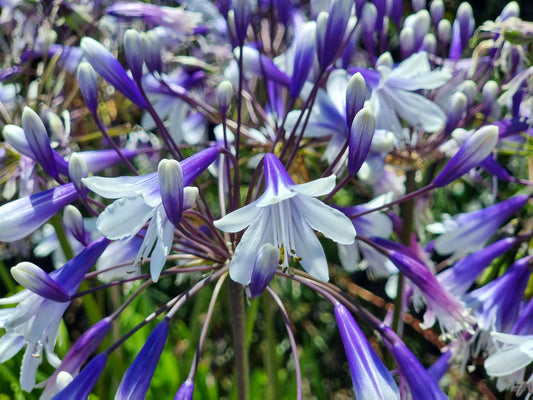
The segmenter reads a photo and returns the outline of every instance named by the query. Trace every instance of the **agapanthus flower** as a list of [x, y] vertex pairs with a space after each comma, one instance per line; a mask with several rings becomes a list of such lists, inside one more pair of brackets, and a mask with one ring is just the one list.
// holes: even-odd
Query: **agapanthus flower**
[[[64, 301], [60, 302], [45, 298], [35, 293], [35, 287], [31, 291], [27, 289], [12, 296], [0, 300], [0, 305], [19, 303], [16, 307], [3, 309], [0, 313], [0, 327], [6, 329], [6, 334], [0, 338], [0, 347], [6, 354], [0, 354], [0, 359], [5, 361], [18, 352], [22, 347], [27, 346], [22, 363], [20, 381], [22, 389], [26, 391], [31, 391], [35, 385], [35, 373], [42, 360], [43, 349], [46, 350], [47, 358], [50, 363], [57, 367], [61, 360], [54, 354], [54, 349], [62, 316], [71, 301]], [[92, 243], [84, 250], [61, 268], [52, 272], [49, 277], [70, 296], [75, 294], [85, 275], [105, 249], [109, 241], [103, 237]], [[9, 346], [4, 345], [9, 342]]]
[[335, 177], [331, 176], [299, 185], [295, 184], [279, 160], [275, 155], [269, 153], [264, 156], [265, 191], [256, 201], [233, 212], [214, 222], [215, 226], [224, 231], [237, 232], [248, 227], [241, 240], [230, 263], [230, 277], [235, 281], [245, 285], [250, 283], [254, 263], [259, 250], [264, 243], [270, 243], [280, 249], [280, 267], [287, 268], [291, 257], [300, 262], [303, 268], [309, 273], [320, 280], [327, 281], [329, 277], [328, 267], [323, 248], [312, 229], [315, 229], [331, 239], [341, 244], [352, 244], [355, 237], [355, 230], [351, 222], [344, 214], [324, 204], [319, 200], [312, 197], [328, 194], [334, 189]]
[[157, 281], [170, 251], [174, 235], [174, 230], [181, 217], [182, 210], [192, 207], [196, 199], [197, 189], [189, 186], [215, 159], [219, 152], [218, 148], [208, 148], [182, 161], [179, 165], [182, 174], [181, 181], [168, 178], [166, 165], [173, 162], [169, 160], [164, 160], [160, 163], [159, 172], [133, 177], [119, 177], [115, 178], [91, 177], [83, 179], [84, 184], [92, 191], [104, 197], [118, 199], [104, 210], [97, 219], [97, 229], [108, 238], [116, 240], [133, 237], [150, 220], [144, 239], [134, 264], [136, 265], [151, 253], [150, 270], [153, 281]]
[[402, 118], [415, 129], [427, 132], [434, 132], [443, 128], [446, 120], [444, 112], [434, 103], [422, 95], [414, 92], [418, 90], [423, 89], [429, 90], [438, 88], [446, 83], [450, 78], [450, 74], [442, 70], [431, 70], [426, 52], [418, 52], [409, 57], [394, 68], [386, 63], [379, 64], [376, 72], [367, 70], [357, 69], [364, 77], [372, 92], [369, 103], [376, 116], [377, 129], [384, 129], [394, 132], [401, 141], [406, 139], [400, 120]]

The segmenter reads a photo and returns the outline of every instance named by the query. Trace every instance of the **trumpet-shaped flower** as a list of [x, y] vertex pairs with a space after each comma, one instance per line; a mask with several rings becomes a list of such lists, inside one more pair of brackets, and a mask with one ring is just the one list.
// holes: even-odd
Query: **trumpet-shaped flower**
[[[180, 163], [176, 161], [162, 160], [158, 172], [134, 177], [120, 177], [114, 178], [92, 177], [83, 179], [83, 183], [92, 191], [104, 197], [118, 199], [106, 208], [99, 216], [97, 222], [97, 229], [108, 238], [118, 240], [135, 236], [144, 225], [150, 220], [144, 239], [134, 263], [136, 265], [151, 253], [150, 270], [153, 281], [157, 281], [170, 251], [174, 234], [174, 228], [179, 222], [182, 210], [192, 207], [196, 199], [197, 188], [185, 187], [191, 183], [215, 160], [219, 150], [215, 148], [209, 148], [193, 155]], [[168, 176], [174, 172], [179, 176]], [[171, 216], [168, 210], [172, 210]]]
[[295, 184], [276, 156], [269, 153], [264, 156], [265, 184], [265, 192], [254, 202], [225, 216], [214, 222], [215, 226], [226, 232], [237, 232], [248, 227], [241, 240], [230, 263], [230, 276], [233, 280], [242, 284], [250, 283], [252, 276], [252, 268], [260, 248], [266, 243], [270, 243], [281, 250], [279, 265], [283, 268], [288, 267], [290, 258], [300, 262], [306, 271], [317, 278], [326, 281], [330, 278], [324, 251], [312, 229], [316, 229], [327, 237], [341, 244], [352, 244], [355, 238], [355, 229], [349, 219], [339, 211], [328, 206], [313, 197], [327, 194], [333, 190], [335, 183], [335, 177], [331, 176], [300, 185]]

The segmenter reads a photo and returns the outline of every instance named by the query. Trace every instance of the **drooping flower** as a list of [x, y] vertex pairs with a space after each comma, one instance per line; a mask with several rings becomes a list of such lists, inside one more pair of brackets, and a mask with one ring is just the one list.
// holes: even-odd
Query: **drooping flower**
[[391, 375], [377, 355], [349, 312], [343, 305], [339, 303], [335, 307], [335, 315], [350, 367], [355, 394], [357, 399], [400, 399], [400, 394], [398, 388]]
[[[174, 235], [174, 227], [179, 221], [182, 210], [192, 207], [196, 199], [197, 189], [192, 187], [185, 187], [194, 181], [215, 159], [219, 152], [218, 148], [210, 148], [195, 154], [179, 163], [180, 168], [161, 168], [159, 172], [133, 177], [119, 177], [115, 178], [91, 177], [83, 179], [83, 183], [92, 191], [104, 197], [118, 199], [104, 210], [97, 219], [97, 229], [108, 238], [116, 240], [133, 237], [150, 220], [144, 239], [135, 261], [135, 265], [151, 253], [150, 270], [153, 281], [157, 281], [170, 251]], [[167, 179], [166, 171], [175, 171], [179, 169], [183, 175], [181, 179]], [[167, 186], [177, 183], [182, 182], [181, 188]], [[160, 163], [177, 163], [177, 161], [164, 160]], [[177, 204], [182, 204], [182, 209], [175, 208]], [[173, 210], [172, 214], [168, 215], [166, 210]], [[181, 202], [174, 197], [181, 195]]]
[[259, 250], [263, 244], [269, 243], [280, 249], [280, 267], [287, 268], [291, 257], [299, 261], [306, 271], [317, 278], [326, 281], [330, 278], [324, 251], [312, 229], [317, 230], [338, 243], [345, 244], [353, 243], [355, 236], [355, 230], [350, 220], [340, 212], [311, 197], [325, 195], [333, 190], [335, 177], [331, 176], [303, 184], [296, 185], [275, 155], [269, 153], [264, 156], [265, 184], [265, 192], [256, 201], [233, 212], [214, 222], [216, 227], [226, 232], [237, 232], [248, 227], [241, 240], [230, 263], [230, 277], [235, 281], [245, 285], [251, 282], [252, 268]]

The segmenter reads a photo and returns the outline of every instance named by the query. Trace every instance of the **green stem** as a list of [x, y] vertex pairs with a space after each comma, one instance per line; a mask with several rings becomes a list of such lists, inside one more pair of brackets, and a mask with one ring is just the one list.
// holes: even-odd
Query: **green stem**
[[11, 293], [10, 294], [14, 293], [17, 287], [6, 266], [4, 262], [0, 259], [0, 280], [7, 290], [7, 293]]
[[[403, 245], [409, 246], [410, 238], [414, 225], [414, 213], [415, 201], [413, 197], [409, 198], [400, 205], [402, 219], [403, 223], [401, 235], [401, 241]], [[403, 293], [404, 279], [403, 274], [399, 273], [398, 278], [398, 284], [394, 310], [392, 328], [401, 338], [403, 327], [402, 310], [403, 312]], [[406, 173], [406, 180], [405, 185], [406, 191], [406, 195], [416, 191], [415, 170], [408, 170]]]
[[240, 400], [250, 400], [249, 363], [246, 342], [246, 335], [245, 322], [246, 318], [245, 314], [243, 290], [241, 285], [229, 279], [229, 291], [232, 319], [232, 325], [235, 357], [238, 398]]
[[279, 387], [280, 387], [277, 373], [278, 369], [277, 365], [276, 348], [276, 343], [273, 309], [275, 305], [271, 296], [262, 296], [265, 322], [265, 338], [264, 361], [267, 379], [267, 399], [274, 400], [281, 398], [281, 394], [279, 392]]

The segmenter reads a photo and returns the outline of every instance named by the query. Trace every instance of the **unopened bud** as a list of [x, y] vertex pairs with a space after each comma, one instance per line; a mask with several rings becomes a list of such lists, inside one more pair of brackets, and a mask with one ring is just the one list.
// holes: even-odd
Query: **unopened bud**
[[259, 296], [266, 288], [272, 279], [277, 269], [280, 256], [280, 250], [275, 246], [269, 243], [265, 243], [261, 247], [253, 265], [250, 286], [250, 293], [252, 298]]
[[69, 176], [77, 191], [82, 198], [86, 197], [88, 190], [83, 183], [81, 179], [88, 177], [88, 170], [87, 165], [83, 158], [79, 155], [77, 153], [73, 153], [70, 158], [69, 162], [68, 167]]
[[216, 90], [216, 97], [218, 105], [222, 115], [226, 114], [230, 106], [233, 96], [233, 88], [231, 82], [227, 80], [223, 80], [219, 85]]
[[45, 298], [58, 302], [66, 302], [70, 301], [70, 297], [63, 287], [49, 276], [48, 274], [35, 264], [28, 262], [22, 262], [11, 268], [11, 274], [17, 283], [34, 293]]
[[163, 205], [169, 221], [177, 227], [180, 223], [183, 210], [183, 194], [184, 190], [183, 177], [183, 172], [180, 163], [175, 160], [161, 160], [158, 166], [158, 175], [160, 192]]
[[98, 85], [97, 80], [96, 73], [91, 65], [87, 62], [81, 62], [78, 68], [77, 72], [77, 76], [78, 82], [82, 96], [90, 112], [94, 115], [96, 115], [98, 104]]
[[354, 118], [357, 113], [362, 109], [365, 102], [367, 98], [367, 88], [365, 80], [363, 76], [358, 72], [351, 77], [348, 82], [346, 92], [346, 121], [348, 126], [351, 126]]
[[136, 82], [140, 82], [142, 78], [143, 60], [145, 51], [144, 50], [144, 44], [139, 33], [133, 29], [128, 29], [124, 35], [124, 50], [127, 62], [130, 69], [133, 77]]
[[367, 156], [370, 149], [376, 126], [376, 120], [372, 111], [368, 106], [359, 111], [356, 115], [351, 126], [349, 141], [348, 166], [348, 169], [351, 175], [356, 175]]
[[452, 97], [446, 114], [447, 120], [445, 129], [445, 133], [449, 134], [456, 128], [458, 124], [465, 114], [467, 109], [468, 100], [465, 94], [461, 92], [456, 92]]

